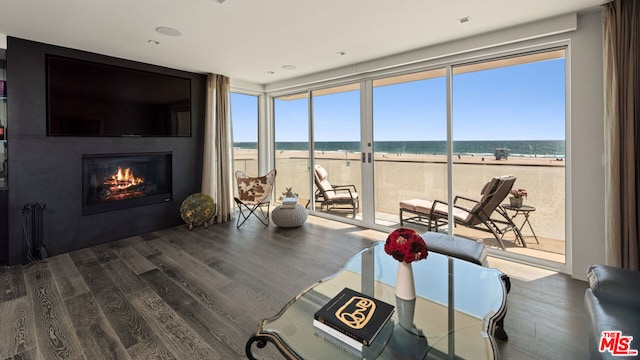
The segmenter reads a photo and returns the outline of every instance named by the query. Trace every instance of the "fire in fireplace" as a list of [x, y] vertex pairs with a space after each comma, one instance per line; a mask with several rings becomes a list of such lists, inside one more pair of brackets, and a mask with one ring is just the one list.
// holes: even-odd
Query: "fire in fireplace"
[[171, 153], [140, 153], [136, 154], [113, 154], [83, 155], [83, 215], [87, 215], [144, 205], [169, 201], [172, 199], [172, 186]]
[[136, 177], [130, 167], [123, 168], [118, 166], [117, 172], [109, 177], [111, 178], [105, 178], [98, 196], [100, 200], [106, 201], [113, 200], [122, 200], [137, 197], [145, 196], [150, 194], [157, 190], [157, 184], [150, 182], [146, 182], [144, 178], [140, 177]]

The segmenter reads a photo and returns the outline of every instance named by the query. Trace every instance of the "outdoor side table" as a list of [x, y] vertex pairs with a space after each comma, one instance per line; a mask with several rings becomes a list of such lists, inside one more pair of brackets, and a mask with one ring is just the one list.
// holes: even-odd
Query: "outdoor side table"
[[503, 204], [502, 207], [507, 210], [515, 212], [511, 218], [512, 222], [517, 216], [521, 214], [524, 216], [524, 220], [522, 224], [519, 228], [521, 232], [525, 225], [528, 225], [532, 233], [535, 240], [539, 245], [539, 241], [533, 229], [529, 219], [529, 214], [537, 210], [534, 206], [526, 205], [522, 205], [518, 207], [511, 206], [510, 204]]

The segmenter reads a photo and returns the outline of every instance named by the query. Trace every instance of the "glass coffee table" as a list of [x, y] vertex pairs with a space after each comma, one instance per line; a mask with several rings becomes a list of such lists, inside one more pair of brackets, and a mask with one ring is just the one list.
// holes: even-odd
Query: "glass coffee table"
[[[395, 298], [395, 284], [398, 266], [398, 262], [384, 252], [384, 243], [380, 242], [354, 256], [338, 274], [315, 283], [295, 297], [274, 317], [262, 320], [257, 331], [246, 343], [246, 354], [249, 359], [260, 359], [253, 354], [253, 348], [257, 347], [256, 353], [269, 342], [275, 345], [284, 357], [290, 359], [446, 359], [500, 359], [493, 334], [497, 323], [506, 314], [506, 300], [507, 292], [503, 281], [506, 275], [498, 270], [484, 267], [465, 261], [430, 252], [426, 259], [413, 263], [413, 268], [417, 298], [409, 307], [414, 309], [413, 316], [407, 320], [407, 302]], [[348, 287], [396, 306], [395, 313], [372, 343], [358, 351], [313, 326], [313, 314], [345, 287]]]

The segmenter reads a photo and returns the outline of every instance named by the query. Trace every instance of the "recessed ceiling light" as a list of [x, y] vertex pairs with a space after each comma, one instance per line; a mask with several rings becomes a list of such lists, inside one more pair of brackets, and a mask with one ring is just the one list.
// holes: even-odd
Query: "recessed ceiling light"
[[267, 71], [267, 74], [272, 75], [276, 73], [273, 71]]
[[461, 24], [466, 23], [470, 21], [470, 17], [466, 16], [468, 17], [465, 17], [458, 19], [458, 22]]
[[337, 55], [343, 56], [346, 55], [346, 52], [342, 51], [338, 51], [340, 52], [337, 52]]
[[284, 70], [296, 70], [296, 66], [294, 65], [283, 65], [281, 68]]
[[150, 44], [155, 45], [159, 45], [159, 42], [154, 40], [148, 40], [147, 42]]
[[181, 34], [181, 32], [176, 29], [168, 27], [158, 27], [155, 31], [163, 35], [170, 36], [180, 36]]

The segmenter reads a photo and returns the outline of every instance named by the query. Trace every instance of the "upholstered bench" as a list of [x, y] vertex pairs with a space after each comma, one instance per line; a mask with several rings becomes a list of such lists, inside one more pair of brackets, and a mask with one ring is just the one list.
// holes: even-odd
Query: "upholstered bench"
[[426, 232], [420, 236], [424, 239], [427, 246], [428, 251], [432, 251], [438, 253], [467, 261], [474, 263], [481, 266], [487, 266], [487, 251], [485, 246], [483, 243], [442, 233], [434, 232]]

